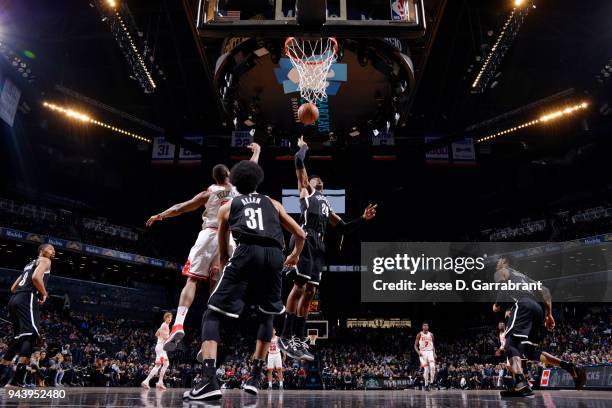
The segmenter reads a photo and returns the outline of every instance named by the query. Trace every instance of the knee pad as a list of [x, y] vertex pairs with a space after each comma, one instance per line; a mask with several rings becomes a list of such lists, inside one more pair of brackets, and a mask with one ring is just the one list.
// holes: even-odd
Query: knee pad
[[257, 335], [257, 340], [265, 342], [270, 342], [273, 334], [273, 325], [274, 315], [266, 314], [262, 314], [260, 318], [260, 322]]
[[219, 342], [220, 340], [220, 321], [221, 315], [218, 313], [209, 309], [203, 314], [202, 327], [202, 340], [207, 341], [209, 340]]

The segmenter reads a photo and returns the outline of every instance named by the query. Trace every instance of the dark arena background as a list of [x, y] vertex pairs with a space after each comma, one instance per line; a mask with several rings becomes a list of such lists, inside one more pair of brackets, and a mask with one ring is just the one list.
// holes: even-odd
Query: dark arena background
[[[0, 403], [4, 406], [89, 406], [428, 407], [606, 407], [612, 405], [612, 30], [612, 1], [548, 0], [72, 0], [50, 1], [0, 1], [0, 356], [2, 360]], [[216, 226], [202, 230], [203, 200], [155, 218], [156, 214], [207, 191], [215, 164], [233, 165], [251, 157], [252, 142], [262, 147], [259, 162], [266, 175], [257, 191], [279, 201], [297, 223], [304, 223], [297, 181], [295, 159], [300, 135], [309, 146], [303, 165], [323, 180], [327, 205], [348, 224], [345, 230], [330, 225], [313, 238], [325, 241], [320, 285], [303, 285], [308, 313], [293, 311], [293, 348], [307, 343], [313, 359], [293, 358], [283, 351], [282, 367], [267, 381], [268, 356], [262, 370], [252, 352], [265, 314], [249, 294], [238, 319], [223, 317], [213, 375], [196, 358], [203, 340], [202, 323], [208, 301], [214, 282], [201, 281], [182, 325], [185, 337], [160, 360], [161, 348], [183, 310], [184, 270], [191, 276], [200, 257], [218, 266], [217, 251], [189, 253], [200, 232], [210, 231], [216, 248]], [[524, 381], [534, 395], [506, 398], [522, 384], [500, 348], [498, 323], [505, 320], [511, 337], [517, 311], [493, 313], [492, 302], [441, 299], [434, 290], [392, 301], [390, 296], [367, 300], [367, 281], [373, 272], [364, 255], [374, 242], [522, 246], [511, 266], [552, 288], [553, 331], [542, 328], [537, 348], [561, 359], [561, 365], [521, 356]], [[330, 71], [322, 74], [326, 95], [316, 100], [318, 119], [313, 125], [302, 125], [298, 108], [307, 101], [301, 79], [327, 58], [333, 58]], [[301, 45], [333, 37], [339, 48], [300, 56], [306, 72], [299, 71], [285, 46], [288, 36]], [[282, 341], [292, 340], [287, 331], [295, 274], [282, 274], [282, 300], [289, 312], [275, 315], [272, 323]], [[45, 285], [46, 301], [26, 265], [35, 258], [41, 273], [50, 247], [55, 251]], [[196, 400], [194, 391], [214, 377], [222, 389], [220, 401]], [[423, 321], [435, 335], [433, 370], [414, 349], [425, 350]], [[19, 296], [30, 299], [18, 320], [11, 309]], [[585, 382], [575, 390], [575, 370], [584, 370]], [[166, 333], [161, 326], [167, 312], [173, 313]], [[27, 295], [11, 293], [27, 284], [31, 280]], [[546, 253], [563, 247], [563, 259]], [[264, 277], [249, 284], [267, 287]], [[216, 224], [216, 208], [207, 213]]]

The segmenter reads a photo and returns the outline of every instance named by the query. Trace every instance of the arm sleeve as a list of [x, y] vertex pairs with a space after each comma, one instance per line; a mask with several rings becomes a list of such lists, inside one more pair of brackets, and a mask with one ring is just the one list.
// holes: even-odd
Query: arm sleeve
[[306, 146], [302, 146], [299, 150], [295, 155], [295, 168], [299, 170], [304, 169], [304, 162], [306, 154], [307, 148]]
[[363, 225], [365, 221], [365, 220], [362, 216], [358, 217], [358, 218], [348, 222], [348, 223], [344, 222], [341, 218], [338, 222], [336, 226], [337, 229], [340, 233], [345, 234], [353, 232]]

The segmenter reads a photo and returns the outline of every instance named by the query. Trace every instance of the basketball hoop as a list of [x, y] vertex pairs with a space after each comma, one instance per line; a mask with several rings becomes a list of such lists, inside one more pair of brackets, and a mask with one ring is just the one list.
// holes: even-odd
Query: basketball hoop
[[294, 37], [288, 37], [285, 43], [285, 53], [289, 58], [292, 64], [298, 72], [299, 78], [299, 82], [298, 86], [302, 97], [307, 101], [313, 104], [327, 98], [326, 89], [328, 85], [327, 78], [332, 65], [336, 61], [338, 50], [338, 44], [336, 39], [332, 37], [315, 40], [307, 40]]

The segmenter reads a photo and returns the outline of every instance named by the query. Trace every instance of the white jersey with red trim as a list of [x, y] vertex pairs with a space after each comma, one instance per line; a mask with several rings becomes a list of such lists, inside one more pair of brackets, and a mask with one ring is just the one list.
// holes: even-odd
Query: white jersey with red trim
[[273, 355], [280, 354], [280, 350], [278, 346], [278, 338], [277, 336], [273, 336], [270, 342], [268, 353], [271, 355]]
[[203, 222], [202, 229], [211, 228], [218, 228], [218, 212], [220, 207], [231, 200], [238, 195], [238, 193], [235, 187], [231, 185], [220, 185], [214, 184], [209, 186], [207, 190], [210, 194], [207, 202], [205, 206], [205, 210], [202, 215]]
[[157, 344], [163, 344], [165, 341], [169, 336], [170, 329], [169, 328], [169, 324], [163, 322], [160, 326], [158, 330], [159, 335], [157, 338]]
[[422, 351], [433, 351], [434, 347], [433, 342], [433, 335], [430, 331], [426, 333], [422, 332], [420, 333], [419, 344], [419, 350]]

